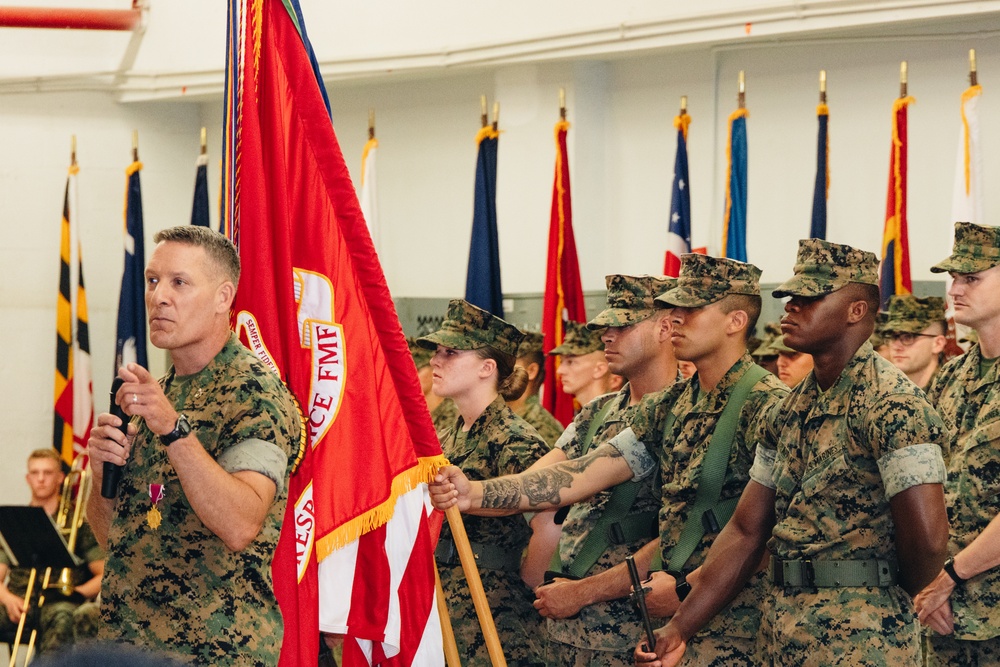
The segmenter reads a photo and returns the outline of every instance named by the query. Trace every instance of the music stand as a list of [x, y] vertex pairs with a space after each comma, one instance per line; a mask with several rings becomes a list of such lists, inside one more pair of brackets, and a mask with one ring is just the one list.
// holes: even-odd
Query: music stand
[[82, 564], [82, 560], [70, 552], [67, 544], [49, 515], [40, 507], [16, 506], [0, 506], [0, 546], [10, 559], [11, 567], [60, 570], [64, 568], [74, 568]]

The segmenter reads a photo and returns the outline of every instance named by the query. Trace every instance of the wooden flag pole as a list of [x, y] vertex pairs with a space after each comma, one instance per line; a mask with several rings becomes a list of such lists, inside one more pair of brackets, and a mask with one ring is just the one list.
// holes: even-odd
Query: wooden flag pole
[[441, 627], [444, 652], [447, 667], [461, 667], [461, 663], [446, 601], [437, 566], [435, 562], [435, 574], [436, 594], [438, 611]]
[[368, 136], [369, 140], [374, 139], [375, 137], [375, 111], [374, 107], [369, 109], [368, 132]]
[[900, 68], [900, 99], [907, 97], [908, 85], [908, 68], [907, 61], [902, 61]]
[[819, 81], [820, 94], [819, 99], [821, 104], [827, 104], [827, 74], [826, 70], [820, 70]]
[[481, 126], [485, 128], [488, 124], [488, 117], [487, 100], [486, 95], [481, 95]]
[[970, 49], [969, 54], [969, 58], [970, 68], [969, 75], [970, 85], [974, 86], [978, 85], [978, 81], [976, 61], [976, 56], [975, 49]]
[[71, 166], [77, 166], [77, 139], [75, 134], [71, 136]]
[[745, 80], [745, 73], [742, 69], [739, 72], [738, 85], [739, 83], [738, 100], [738, 109], [745, 109], [745, 93], [746, 89]]
[[559, 92], [560, 114], [560, 119], [565, 122], [566, 119], [566, 99], [565, 88], [560, 88]]
[[200, 155], [207, 155], [207, 132], [205, 127], [202, 127], [200, 133]]
[[475, 560], [459, 510], [453, 506], [445, 512], [452, 535], [452, 539], [459, 554], [461, 564], [479, 621], [486, 645], [493, 667], [506, 667], [506, 663], [493, 618], [482, 584]]
[[680, 103], [680, 111], [679, 115], [683, 117], [687, 112], [688, 98], [686, 95], [682, 95]]
[[499, 102], [495, 100], [493, 107], [493, 118], [492, 129], [497, 132], [498, 129], [499, 113], [500, 107]]
[[132, 142], [132, 152], [133, 162], [139, 162], [138, 151], [138, 131], [133, 129]]

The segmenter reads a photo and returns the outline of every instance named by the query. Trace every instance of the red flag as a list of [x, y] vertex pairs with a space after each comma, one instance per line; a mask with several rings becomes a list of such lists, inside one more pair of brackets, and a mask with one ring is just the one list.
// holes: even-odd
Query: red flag
[[[586, 315], [578, 259], [572, 225], [571, 195], [566, 137], [570, 124], [564, 120], [555, 125], [556, 157], [549, 235], [546, 285], [543, 302], [543, 321], [544, 349], [549, 350], [562, 344], [564, 336], [563, 320], [586, 322]], [[556, 373], [559, 360], [555, 355], [546, 358], [546, 371], [542, 404], [565, 426], [572, 421], [574, 413], [573, 397], [563, 392]]]
[[358, 654], [370, 652], [374, 663], [397, 656], [392, 664], [442, 664], [440, 633], [434, 599], [433, 540], [423, 483], [442, 458], [412, 361], [334, 132], [296, 1], [262, 0], [249, 8], [234, 0], [230, 6], [231, 32], [227, 134], [227, 226], [239, 246], [244, 273], [234, 306], [234, 326], [249, 348], [281, 374], [303, 410], [306, 445], [290, 481], [286, 517], [271, 572], [286, 627], [280, 665], [316, 665], [320, 630], [346, 635], [344, 665], [369, 663]]
[[892, 295], [911, 294], [912, 290], [908, 244], [907, 201], [907, 108], [915, 99], [909, 96], [899, 98], [893, 103], [892, 134], [886, 216], [882, 247], [882, 258], [880, 279], [881, 309], [885, 310]]

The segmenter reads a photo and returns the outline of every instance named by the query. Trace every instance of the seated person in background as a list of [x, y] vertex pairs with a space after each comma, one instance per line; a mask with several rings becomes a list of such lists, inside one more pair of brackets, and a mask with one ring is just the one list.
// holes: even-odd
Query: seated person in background
[[598, 396], [618, 391], [622, 387], [623, 379], [619, 376], [611, 373], [604, 352], [604, 345], [600, 330], [590, 331], [584, 323], [566, 321], [564, 325], [565, 329], [565, 336], [562, 344], [548, 352], [549, 355], [556, 355], [560, 357], [556, 372], [560, 380], [564, 392], [573, 396], [578, 404], [582, 407]]
[[[105, 557], [88, 525], [84, 523], [78, 530], [74, 552], [85, 563], [71, 572], [72, 595], [66, 596], [59, 590], [58, 583], [60, 572], [54, 570], [50, 575], [44, 603], [40, 607], [37, 602], [44, 578], [44, 571], [37, 571], [21, 645], [27, 645], [31, 629], [37, 629], [39, 633], [35, 646], [38, 652], [43, 653], [73, 644], [75, 640], [94, 635], [95, 627], [89, 635], [77, 636], [74, 630], [76, 612], [83, 602], [95, 599], [100, 591]], [[31, 490], [30, 506], [43, 508], [53, 518], [59, 508], [62, 484], [65, 477], [60, 457], [56, 449], [37, 449], [28, 456], [26, 480]], [[12, 568], [5, 552], [0, 549], [0, 599], [5, 613], [0, 614], [0, 637], [13, 638], [25, 608], [25, 596], [31, 570], [24, 568]]]
[[533, 426], [551, 448], [563, 431], [563, 425], [547, 410], [539, 402], [539, 391], [545, 379], [545, 356], [542, 351], [543, 347], [543, 335], [536, 332], [528, 332], [518, 348], [516, 364], [526, 370], [528, 377], [528, 384], [524, 393], [519, 398], [506, 402], [513, 412]]
[[945, 300], [936, 296], [922, 298], [909, 295], [895, 295], [890, 298], [887, 320], [882, 329], [882, 336], [889, 346], [891, 362], [921, 389], [927, 389], [944, 359], [944, 351], [947, 344], [947, 323], [945, 319]]

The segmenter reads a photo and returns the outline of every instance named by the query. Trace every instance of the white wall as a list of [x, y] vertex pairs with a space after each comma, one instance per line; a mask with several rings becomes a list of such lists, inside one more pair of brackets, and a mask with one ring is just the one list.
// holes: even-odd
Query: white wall
[[[662, 266], [675, 144], [672, 122], [681, 95], [689, 95], [691, 188], [695, 244], [718, 247], [722, 214], [726, 118], [735, 106], [737, 70], [746, 69], [750, 164], [748, 249], [751, 261], [764, 268], [764, 282], [782, 281], [791, 271], [797, 239], [807, 234], [815, 164], [817, 72], [828, 69], [831, 122], [830, 239], [878, 251], [884, 217], [891, 105], [898, 92], [898, 61], [909, 60], [910, 92], [919, 100], [910, 110], [910, 227], [914, 280], [931, 278], [926, 267], [946, 255], [958, 128], [958, 99], [965, 86], [967, 48], [977, 48], [984, 95], [981, 106], [987, 184], [1000, 175], [1000, 137], [993, 129], [1000, 110], [1000, 19], [995, 14], [888, 29], [802, 35], [794, 39], [690, 46], [686, 48], [471, 67], [442, 67], [417, 73], [388, 73], [366, 80], [330, 78], [334, 125], [353, 174], [357, 176], [370, 106], [377, 111], [382, 258], [391, 291], [396, 297], [455, 296], [463, 294], [470, 230], [480, 93], [501, 102], [498, 201], [504, 291], [539, 292], [543, 288], [559, 86], [567, 88], [575, 227], [585, 290], [601, 289], [607, 272], [658, 272]], [[216, 216], [221, 103], [217, 95], [203, 95], [195, 105], [180, 96], [159, 103], [117, 101], [121, 90], [11, 93], [0, 80], [0, 318], [0, 342], [8, 352], [0, 370], [0, 453], [0, 504], [24, 501], [23, 460], [31, 449], [50, 444], [59, 222], [71, 133], [78, 135], [84, 267], [89, 297], [96, 405], [103, 411], [110, 382], [115, 319], [122, 262], [121, 236], [124, 171], [130, 160], [131, 130], [140, 131], [147, 247], [155, 230], [188, 220], [199, 126], [209, 127], [211, 213]], [[338, 33], [310, 23], [313, 41], [328, 45]], [[987, 191], [987, 222], [997, 223], [1000, 203]], [[164, 369], [164, 357], [154, 353], [154, 372]], [[198, 48], [214, 53], [219, 43]], [[146, 52], [146, 69], [156, 60]]]

